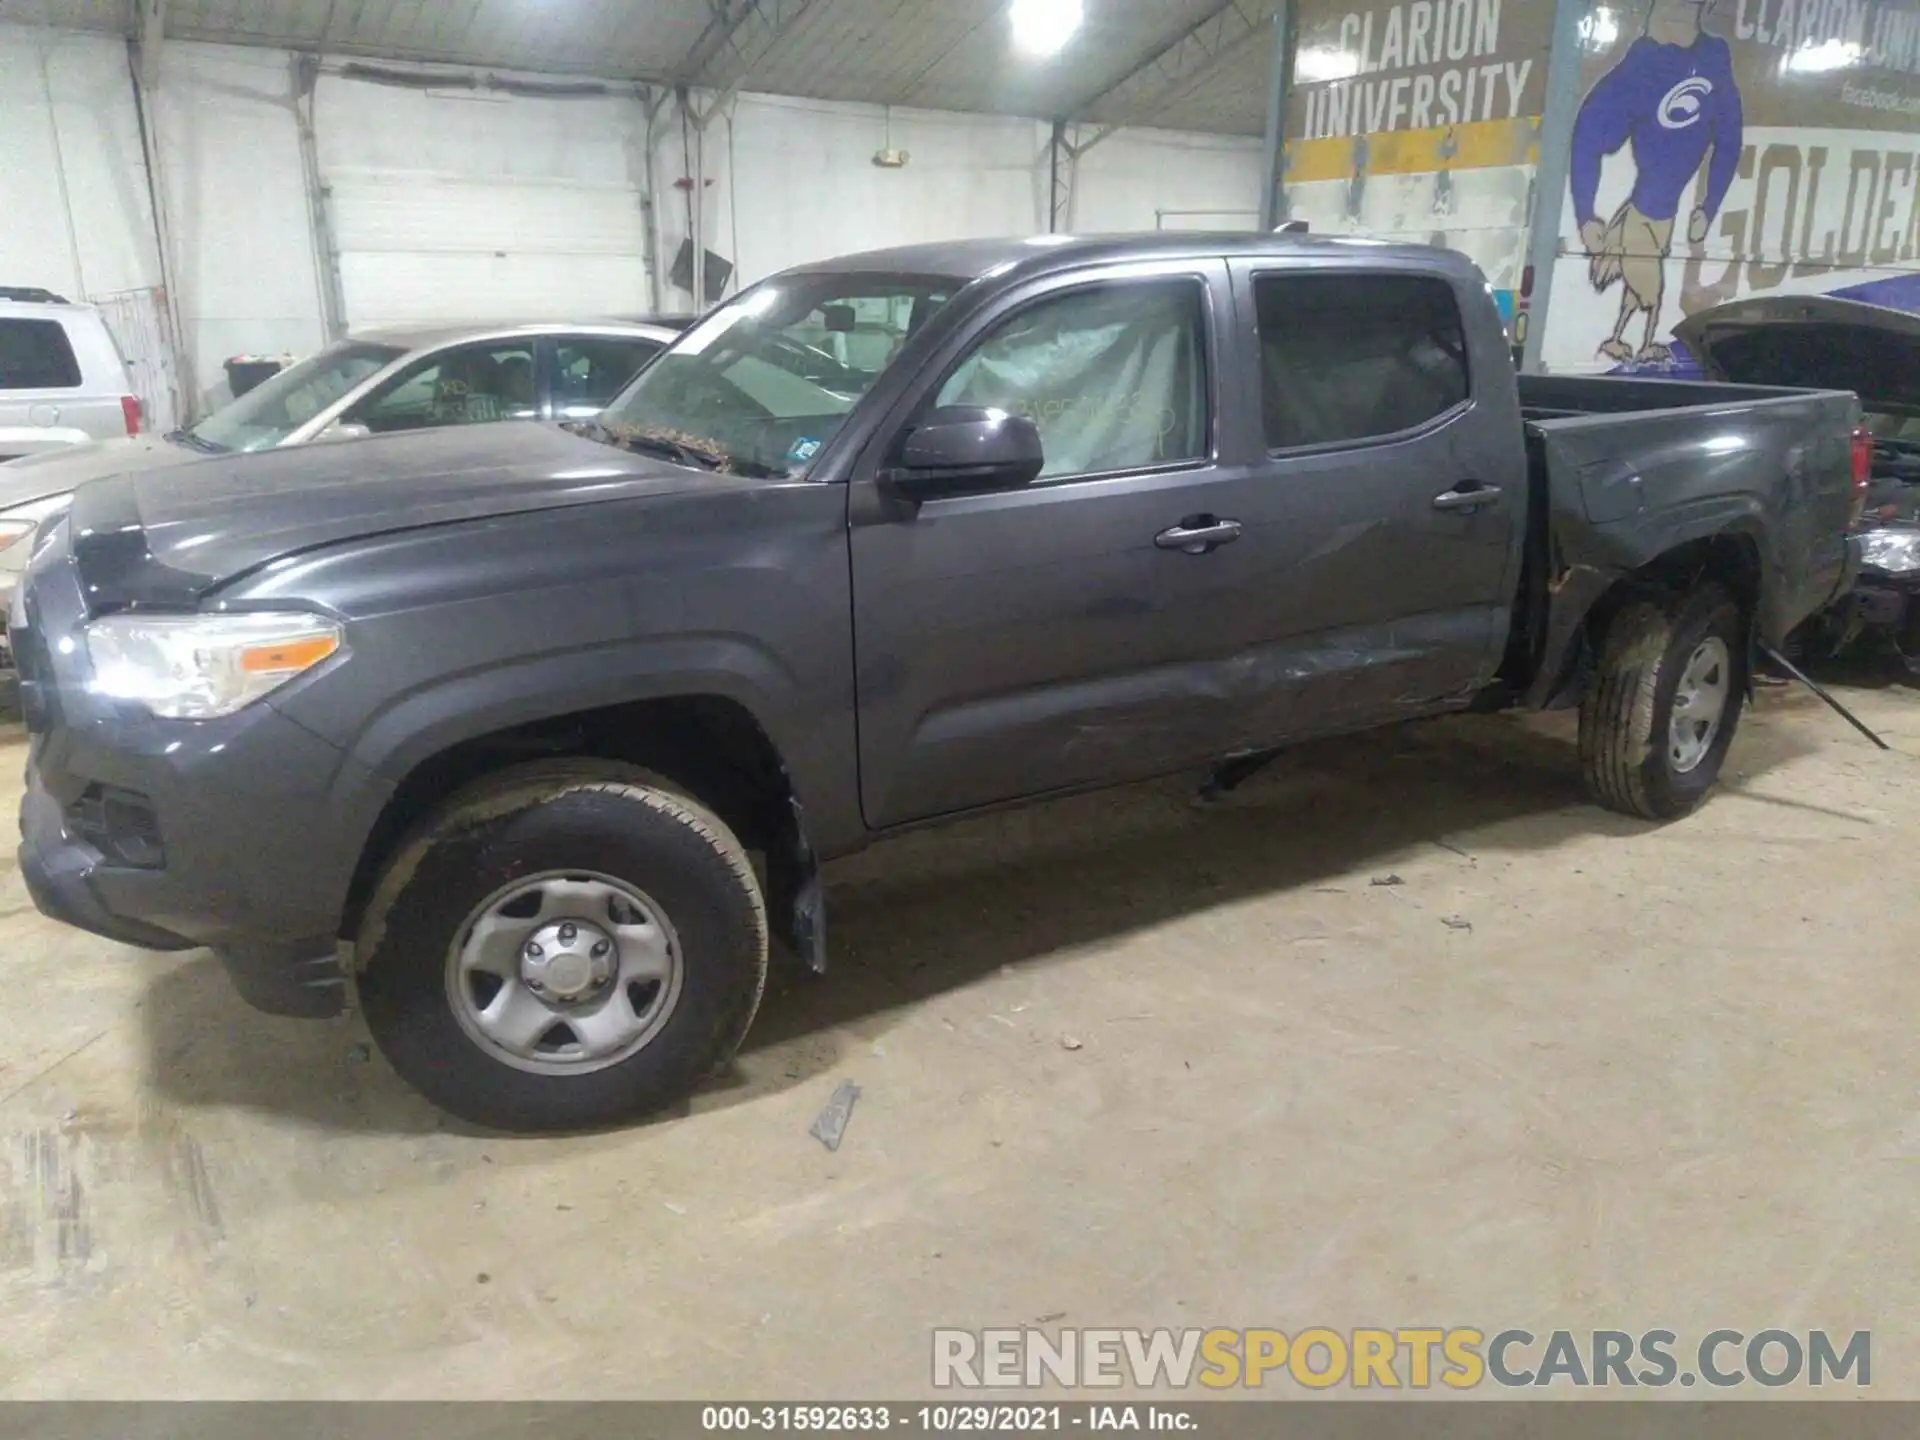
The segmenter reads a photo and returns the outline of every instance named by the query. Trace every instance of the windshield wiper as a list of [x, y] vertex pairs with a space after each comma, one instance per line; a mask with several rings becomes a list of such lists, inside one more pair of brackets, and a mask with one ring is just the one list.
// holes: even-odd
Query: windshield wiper
[[656, 454], [682, 464], [714, 471], [731, 469], [730, 458], [723, 453], [657, 435], [613, 432], [617, 443], [636, 452]]
[[226, 447], [205, 439], [186, 429], [177, 429], [167, 433], [162, 437], [165, 441], [176, 444], [208, 454], [225, 453]]

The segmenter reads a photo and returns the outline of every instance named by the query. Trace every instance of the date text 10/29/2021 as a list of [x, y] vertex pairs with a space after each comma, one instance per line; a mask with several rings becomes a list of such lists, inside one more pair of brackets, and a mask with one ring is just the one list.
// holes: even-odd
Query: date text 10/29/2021
[[843, 1434], [894, 1431], [926, 1433], [992, 1433], [1009, 1434], [1072, 1431], [1194, 1432], [1199, 1424], [1191, 1408], [1175, 1404], [1137, 1403], [1050, 1405], [964, 1404], [935, 1405], [829, 1404], [723, 1405], [701, 1407], [701, 1431], [711, 1433], [781, 1432]]

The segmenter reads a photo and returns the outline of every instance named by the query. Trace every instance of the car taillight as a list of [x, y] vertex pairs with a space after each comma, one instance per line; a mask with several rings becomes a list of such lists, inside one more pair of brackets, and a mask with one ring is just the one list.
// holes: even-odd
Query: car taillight
[[142, 419], [142, 409], [140, 400], [134, 395], [122, 395], [121, 403], [127, 436], [132, 437], [140, 434]]
[[1856, 524], [1863, 516], [1871, 480], [1875, 437], [1869, 429], [1862, 427], [1852, 433], [1852, 483], [1853, 503], [1850, 524]]

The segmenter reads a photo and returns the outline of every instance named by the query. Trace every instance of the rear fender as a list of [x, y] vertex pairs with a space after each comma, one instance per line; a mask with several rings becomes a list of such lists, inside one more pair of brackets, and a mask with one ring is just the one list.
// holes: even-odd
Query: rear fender
[[1618, 608], [1632, 599], [1676, 593], [1704, 580], [1713, 579], [1732, 590], [1753, 626], [1753, 637], [1777, 644], [1777, 618], [1768, 613], [1773, 565], [1759, 508], [1738, 496], [1701, 506], [1677, 525], [1662, 523], [1662, 548], [1634, 543], [1637, 537], [1611, 535], [1597, 527], [1583, 526], [1574, 546], [1564, 545], [1556, 534], [1553, 569], [1547, 584], [1547, 615], [1539, 663], [1521, 698], [1528, 708], [1551, 709], [1568, 702], [1588, 662], [1595, 657], [1606, 623]]

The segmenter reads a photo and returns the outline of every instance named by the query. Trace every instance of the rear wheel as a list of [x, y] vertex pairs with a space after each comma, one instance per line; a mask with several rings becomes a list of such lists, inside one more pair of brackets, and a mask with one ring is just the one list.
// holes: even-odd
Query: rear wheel
[[1709, 584], [1668, 600], [1637, 602], [1623, 609], [1609, 626], [1597, 674], [1581, 704], [1578, 745], [1588, 786], [1602, 806], [1654, 821], [1679, 818], [1696, 807], [1715, 783], [1739, 722], [1746, 688], [1745, 625], [1738, 605], [1722, 588]]
[[492, 778], [456, 798], [400, 850], [379, 885], [361, 929], [359, 992], [369, 1029], [396, 1070], [437, 1105], [464, 1119], [507, 1131], [580, 1129], [631, 1120], [681, 1097], [731, 1056], [748, 1028], [764, 987], [768, 934], [760, 890], [746, 855], [729, 829], [705, 807], [631, 766], [585, 762], [527, 767]]

